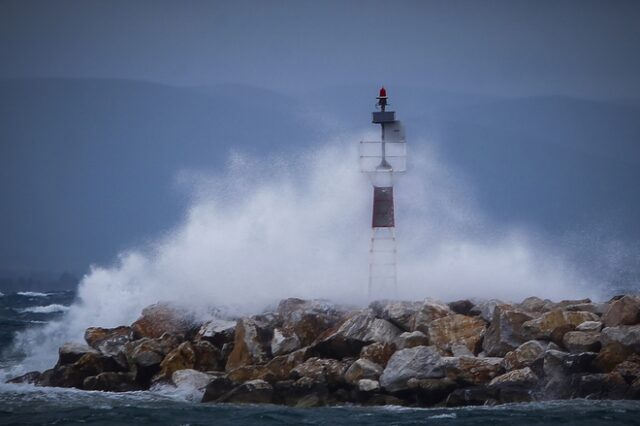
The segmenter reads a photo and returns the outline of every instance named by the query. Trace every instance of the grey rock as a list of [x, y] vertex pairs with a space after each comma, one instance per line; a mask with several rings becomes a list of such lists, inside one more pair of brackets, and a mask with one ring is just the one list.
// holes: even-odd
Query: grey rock
[[360, 358], [350, 365], [344, 374], [344, 378], [348, 384], [356, 385], [361, 379], [378, 380], [384, 369], [379, 365], [365, 359]]
[[601, 349], [600, 336], [600, 332], [572, 331], [565, 334], [563, 338], [563, 344], [566, 349], [573, 353], [590, 352], [597, 352]]
[[601, 331], [603, 327], [603, 323], [599, 321], [586, 321], [576, 326], [576, 331], [595, 332], [599, 332]]
[[397, 349], [403, 349], [418, 346], [427, 346], [429, 342], [428, 337], [423, 333], [419, 331], [412, 332], [405, 332], [399, 335], [394, 342]]
[[523, 324], [533, 319], [531, 315], [523, 311], [514, 309], [503, 305], [494, 308], [492, 321], [486, 332], [482, 345], [483, 349], [487, 356], [505, 356], [506, 353], [513, 350], [526, 341], [525, 333], [523, 328]]
[[628, 326], [605, 327], [601, 333], [601, 342], [604, 347], [612, 343], [618, 343], [623, 346], [629, 348], [635, 352], [640, 352], [640, 325], [634, 325]]
[[436, 348], [424, 346], [417, 346], [417, 347], [400, 350], [394, 353], [390, 359], [380, 378], [380, 385], [389, 392], [396, 392], [404, 389], [408, 389], [408, 380], [413, 378], [417, 379], [436, 378], [444, 377], [444, 370], [442, 360]]
[[281, 355], [296, 351], [301, 348], [301, 343], [298, 337], [295, 333], [291, 332], [284, 331], [279, 328], [274, 329], [273, 337], [271, 341], [271, 351], [273, 356]]
[[362, 379], [358, 381], [357, 385], [360, 392], [376, 392], [380, 390], [380, 385], [378, 380], [364, 379]]

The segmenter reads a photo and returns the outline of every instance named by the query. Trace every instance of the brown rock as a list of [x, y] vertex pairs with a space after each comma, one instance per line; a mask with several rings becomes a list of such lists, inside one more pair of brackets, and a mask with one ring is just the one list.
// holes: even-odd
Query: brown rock
[[605, 313], [602, 318], [605, 327], [612, 327], [624, 325], [633, 325], [640, 322], [640, 297], [636, 296], [625, 295], [624, 297], [611, 303], [608, 309]]
[[508, 306], [503, 305], [496, 306], [493, 312], [493, 318], [490, 325], [487, 330], [482, 344], [485, 354], [489, 356], [503, 356], [508, 352], [516, 348], [527, 340], [524, 335], [523, 324], [534, 317], [522, 311], [514, 309]]
[[598, 332], [571, 331], [566, 333], [563, 338], [563, 346], [572, 353], [591, 352], [597, 352], [601, 349], [600, 337], [600, 333]]
[[[565, 331], [565, 327], [575, 327], [586, 321], [597, 321], [599, 317], [593, 313], [580, 311], [553, 310], [543, 314], [539, 318], [527, 321], [522, 326], [524, 333], [529, 339], [551, 339], [552, 335], [556, 329]], [[557, 338], [562, 336], [554, 336]]]
[[571, 311], [584, 311], [593, 313], [600, 316], [604, 314], [609, 308], [609, 304], [605, 303], [580, 303], [566, 306], [564, 310]]
[[301, 364], [308, 358], [308, 351], [307, 347], [291, 353], [275, 357], [265, 365], [265, 369], [271, 374], [276, 381], [280, 381], [287, 380], [289, 377], [292, 369]]
[[346, 314], [345, 309], [329, 302], [322, 300], [313, 300], [309, 301], [293, 298], [289, 298], [280, 302], [276, 311], [278, 315], [282, 320], [282, 329], [290, 331], [298, 337], [301, 347], [309, 345], [315, 341], [323, 331], [336, 327], [340, 322], [344, 321]]
[[472, 357], [442, 357], [446, 374], [448, 378], [464, 385], [476, 385], [487, 384], [494, 378], [503, 373], [504, 369], [502, 365], [503, 358], [493, 357], [480, 358]]
[[195, 354], [195, 360], [194, 369], [198, 371], [219, 371], [224, 369], [224, 364], [222, 361], [222, 355], [220, 350], [210, 342], [205, 340], [201, 340], [191, 344]]
[[389, 322], [375, 317], [369, 312], [355, 314], [340, 325], [336, 331], [323, 338], [313, 346], [313, 351], [320, 356], [340, 359], [350, 356], [356, 356], [364, 346], [375, 342], [384, 343], [393, 343], [397, 336], [401, 335], [401, 330]]
[[310, 358], [303, 363], [293, 368], [290, 373], [290, 378], [296, 380], [297, 380], [303, 377], [307, 377], [316, 381], [320, 380], [332, 385], [344, 383], [344, 374], [348, 366], [344, 362], [333, 359], [324, 359], [313, 357], [315, 358]]
[[194, 323], [192, 315], [183, 309], [162, 303], [152, 305], [143, 309], [141, 317], [131, 325], [134, 339], [139, 339], [143, 337], [156, 338], [161, 337], [164, 333], [168, 333], [180, 338], [184, 339], [188, 332], [194, 327]]
[[226, 370], [229, 371], [245, 365], [253, 365], [266, 363], [269, 359], [270, 343], [272, 337], [271, 332], [267, 325], [261, 322], [251, 318], [243, 318], [238, 321], [235, 330], [234, 347], [228, 358], [226, 365]]
[[59, 349], [59, 358], [57, 364], [57, 366], [72, 364], [76, 362], [83, 356], [88, 353], [97, 354], [99, 353], [96, 350], [88, 346], [71, 342], [69, 342], [62, 345]]
[[455, 314], [433, 320], [428, 327], [429, 343], [437, 347], [441, 354], [450, 353], [452, 345], [461, 344], [466, 346], [472, 353], [477, 354], [480, 350], [483, 337], [486, 331], [486, 323], [481, 318], [475, 317], [470, 317], [458, 314]]
[[507, 353], [504, 358], [503, 364], [504, 368], [508, 371], [520, 369], [531, 366], [534, 362], [542, 357], [547, 347], [545, 343], [536, 340], [532, 340], [524, 343], [514, 350]]
[[84, 337], [89, 346], [108, 356], [117, 356], [122, 351], [125, 344], [133, 340], [133, 332], [130, 327], [122, 326], [121, 327], [111, 328], [91, 327], [86, 330]]
[[346, 371], [344, 375], [346, 382], [356, 386], [361, 379], [378, 380], [384, 369], [379, 365], [365, 359], [360, 358], [351, 364], [351, 365]]
[[433, 299], [426, 298], [419, 310], [415, 314], [413, 324], [410, 331], [420, 331], [427, 335], [428, 335], [431, 322], [437, 319], [453, 314], [453, 313], [449, 307], [441, 302]]
[[519, 385], [532, 386], [536, 384], [539, 379], [535, 373], [528, 367], [511, 371], [496, 377], [489, 382], [489, 386], [496, 387], [496, 386], [515, 385]]
[[163, 360], [160, 365], [161, 369], [159, 375], [155, 378], [158, 380], [165, 379], [170, 379], [175, 371], [186, 369], [193, 369], [196, 362], [196, 353], [191, 343], [189, 342], [183, 342], [175, 349], [168, 354]]
[[396, 350], [395, 344], [381, 343], [373, 343], [373, 344], [365, 346], [361, 349], [359, 356], [362, 358], [367, 359], [383, 367], [384, 368], [387, 364], [388, 361]]

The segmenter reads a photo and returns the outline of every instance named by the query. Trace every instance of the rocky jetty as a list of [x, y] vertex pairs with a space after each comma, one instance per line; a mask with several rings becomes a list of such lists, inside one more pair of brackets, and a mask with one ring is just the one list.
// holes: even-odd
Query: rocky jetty
[[292, 299], [282, 300], [274, 311], [233, 320], [217, 319], [199, 323], [189, 312], [164, 303], [147, 307], [133, 324], [109, 329], [93, 327], [86, 330], [84, 343], [67, 343], [60, 347], [57, 365], [43, 372], [31, 372], [9, 382], [116, 392], [142, 390], [164, 385], [191, 390], [197, 399], [207, 403], [273, 403], [304, 407], [349, 403], [368, 405], [456, 406], [573, 398], [614, 399], [640, 399], [640, 296], [624, 295], [599, 304], [586, 299], [556, 302], [530, 297], [518, 304], [493, 300], [481, 302], [462, 300], [446, 304], [429, 298], [421, 302], [377, 301], [365, 309], [347, 308], [324, 301]]

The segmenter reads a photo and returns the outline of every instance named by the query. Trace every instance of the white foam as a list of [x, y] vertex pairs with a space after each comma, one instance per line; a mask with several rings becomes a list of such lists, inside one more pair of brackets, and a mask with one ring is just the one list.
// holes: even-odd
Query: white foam
[[[225, 173], [211, 175], [200, 172], [182, 171], [179, 183], [193, 192], [193, 199], [183, 222], [149, 246], [121, 253], [113, 266], [94, 266], [79, 284], [78, 298], [62, 319], [39, 330], [30, 330], [18, 336], [18, 344], [30, 354], [25, 364], [36, 369], [48, 367], [54, 362], [58, 345], [69, 340], [81, 341], [85, 328], [92, 326], [110, 327], [132, 323], [145, 306], [160, 301], [171, 301], [204, 312], [212, 306], [225, 307], [238, 314], [255, 312], [279, 299], [288, 297], [323, 298], [358, 304], [366, 304], [372, 189], [365, 176], [359, 173], [355, 141], [368, 138], [355, 135], [344, 142], [331, 143], [294, 158], [251, 158], [233, 154]], [[504, 300], [519, 300], [531, 295], [556, 299], [575, 297], [592, 297], [580, 276], [553, 247], [535, 239], [524, 229], [490, 227], [473, 201], [473, 190], [442, 162], [424, 141], [414, 140], [409, 173], [399, 181], [395, 192], [398, 247], [399, 298], [418, 300], [428, 296], [448, 300], [459, 298], [498, 298]]]
[[50, 304], [52, 305], [30, 307], [18, 310], [18, 312], [23, 313], [45, 313], [64, 312], [69, 310], [68, 306], [57, 304]]
[[46, 297], [50, 295], [46, 293], [34, 292], [30, 292], [26, 291], [28, 292], [17, 292], [16, 294], [21, 296], [32, 297]]

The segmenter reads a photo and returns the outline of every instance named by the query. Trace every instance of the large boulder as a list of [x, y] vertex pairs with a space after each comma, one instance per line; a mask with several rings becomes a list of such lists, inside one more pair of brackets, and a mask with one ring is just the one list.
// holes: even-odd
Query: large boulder
[[526, 368], [531, 366], [534, 362], [543, 357], [544, 353], [547, 348], [547, 344], [543, 342], [535, 340], [531, 340], [522, 344], [512, 351], [508, 352], [504, 357], [503, 364], [504, 368], [508, 371]]
[[127, 343], [133, 340], [133, 332], [130, 327], [120, 326], [121, 327], [112, 328], [90, 327], [85, 332], [84, 337], [89, 346], [99, 351], [105, 355], [117, 357], [123, 349], [123, 346]]
[[360, 358], [351, 364], [351, 365], [346, 371], [344, 375], [346, 382], [356, 386], [361, 379], [378, 380], [384, 369], [379, 365], [365, 359]]
[[344, 308], [324, 300], [305, 300], [294, 298], [290, 298], [281, 301], [276, 310], [277, 315], [282, 321], [282, 327], [285, 335], [295, 335], [298, 339], [301, 347], [307, 346], [314, 342], [324, 330], [333, 328], [345, 319], [346, 312]]
[[123, 372], [122, 366], [112, 358], [101, 354], [96, 351], [88, 352], [83, 355], [74, 364], [57, 365], [53, 370], [47, 379], [48, 383], [46, 385], [58, 387], [72, 387], [82, 389], [84, 381], [87, 377], [99, 375], [104, 372]]
[[111, 392], [126, 392], [142, 390], [143, 388], [135, 379], [135, 374], [130, 372], [103, 372], [93, 376], [86, 377], [83, 381], [82, 389], [87, 390]]
[[626, 295], [618, 300], [617, 300], [610, 304], [608, 309], [604, 314], [602, 318], [605, 327], [613, 327], [625, 325], [632, 325], [640, 323], [640, 297], [636, 296]]
[[350, 356], [356, 356], [364, 346], [368, 345], [375, 342], [382, 343], [393, 343], [402, 331], [397, 327], [385, 320], [377, 318], [370, 312], [363, 312], [352, 316], [342, 323], [338, 329], [324, 338], [314, 345], [313, 349], [315, 353], [322, 357], [341, 359]]
[[275, 328], [273, 334], [271, 342], [271, 352], [273, 356], [283, 355], [294, 351], [301, 348], [301, 342], [297, 335], [290, 329], [283, 329]]
[[89, 346], [72, 342], [67, 342], [62, 345], [59, 349], [59, 356], [57, 366], [72, 364], [76, 362], [83, 356], [88, 353], [95, 354], [97, 355], [99, 352]]
[[233, 342], [236, 323], [235, 321], [231, 321], [220, 319], [214, 319], [206, 322], [201, 326], [194, 337], [194, 341], [199, 341], [203, 340], [211, 343], [217, 347], [222, 348], [224, 344]]
[[628, 326], [605, 327], [601, 333], [601, 341], [603, 346], [607, 346], [611, 343], [618, 343], [623, 346], [628, 348], [635, 352], [640, 352], [640, 325], [634, 325]]
[[174, 372], [185, 369], [194, 369], [196, 362], [196, 353], [194, 350], [193, 345], [189, 342], [183, 342], [175, 349], [168, 354], [162, 361], [160, 365], [160, 373], [156, 376], [155, 380], [167, 380], [171, 378]]
[[514, 309], [509, 306], [503, 305], [499, 305], [494, 308], [491, 323], [485, 334], [482, 346], [486, 355], [491, 356], [505, 356], [506, 353], [513, 350], [526, 341], [523, 329], [524, 323], [533, 319], [531, 315], [523, 311]]
[[487, 357], [483, 358], [471, 357], [444, 357], [442, 360], [447, 377], [462, 385], [481, 385], [489, 383], [492, 379], [504, 372], [502, 365], [503, 359], [498, 357]]
[[289, 377], [294, 380], [297, 380], [303, 377], [307, 377], [316, 381], [321, 381], [333, 386], [344, 383], [344, 374], [348, 365], [344, 362], [333, 359], [323, 359], [315, 357], [312, 357], [292, 369]]
[[413, 326], [416, 314], [422, 307], [423, 303], [419, 302], [399, 301], [395, 301], [393, 302], [374, 302], [369, 306], [374, 310], [375, 315], [390, 322], [399, 328], [404, 331], [409, 331]]
[[200, 371], [218, 371], [223, 370], [225, 366], [222, 357], [221, 350], [208, 341], [203, 340], [192, 343], [192, 347], [195, 354], [195, 360], [194, 369]]
[[202, 398], [202, 402], [215, 402], [221, 397], [229, 392], [238, 385], [232, 381], [226, 376], [222, 375], [223, 376], [213, 376], [207, 385], [204, 393]]
[[632, 349], [617, 342], [611, 342], [602, 347], [593, 363], [594, 368], [597, 372], [606, 373], [610, 372], [618, 365], [624, 361], [633, 353]]
[[255, 380], [248, 381], [236, 387], [222, 396], [215, 402], [256, 404], [261, 403], [271, 403], [273, 399], [273, 386], [264, 380], [255, 379]]
[[238, 321], [235, 330], [234, 347], [228, 358], [226, 365], [226, 370], [229, 371], [245, 365], [264, 364], [270, 359], [270, 347], [273, 329], [269, 329], [269, 324], [252, 318], [243, 318]]
[[388, 361], [397, 349], [395, 344], [385, 343], [373, 343], [363, 347], [360, 352], [359, 357], [362, 358], [367, 359], [383, 367], [383, 368], [387, 365]]
[[413, 332], [405, 332], [401, 334], [397, 337], [395, 341], [395, 345], [398, 350], [418, 346], [427, 346], [429, 343], [429, 338], [423, 333], [419, 331], [415, 331]]
[[438, 378], [444, 377], [444, 370], [442, 360], [436, 348], [431, 346], [419, 346], [411, 348], [396, 351], [389, 360], [385, 369], [380, 377], [380, 385], [389, 392], [396, 392], [409, 388], [408, 381], [413, 378], [417, 379]]
[[478, 317], [473, 317], [457, 314], [447, 316], [433, 320], [429, 325], [428, 329], [429, 343], [436, 346], [442, 354], [450, 353], [452, 345], [463, 345], [467, 347], [469, 351], [475, 354], [480, 352], [482, 341], [486, 331], [486, 325], [485, 321]]
[[572, 331], [566, 333], [563, 337], [563, 346], [572, 353], [591, 352], [597, 352], [601, 349], [600, 336], [600, 332]]
[[528, 366], [524, 368], [510, 371], [494, 378], [490, 381], [489, 386], [496, 387], [520, 385], [518, 386], [534, 386], [538, 382], [539, 378]]
[[143, 309], [141, 317], [136, 320], [131, 326], [134, 339], [139, 339], [144, 337], [153, 338], [158, 338], [167, 333], [184, 339], [191, 329], [195, 327], [193, 314], [181, 308], [164, 303], [160, 303], [149, 306]]
[[437, 319], [453, 314], [453, 311], [445, 304], [439, 301], [427, 297], [423, 302], [419, 309], [415, 314], [413, 323], [410, 331], [420, 331], [427, 335], [428, 335], [431, 322]]
[[280, 381], [287, 380], [289, 377], [292, 369], [301, 364], [308, 358], [308, 349], [304, 348], [288, 354], [276, 356], [265, 365], [265, 371], [276, 381]]
[[[596, 321], [600, 318], [594, 313], [583, 311], [568, 311], [557, 309], [543, 314], [538, 318], [527, 321], [521, 325], [527, 339], [543, 339], [550, 340], [553, 338], [561, 340], [565, 332], [569, 331], [586, 321]], [[560, 334], [555, 335], [557, 331], [565, 331]]]

